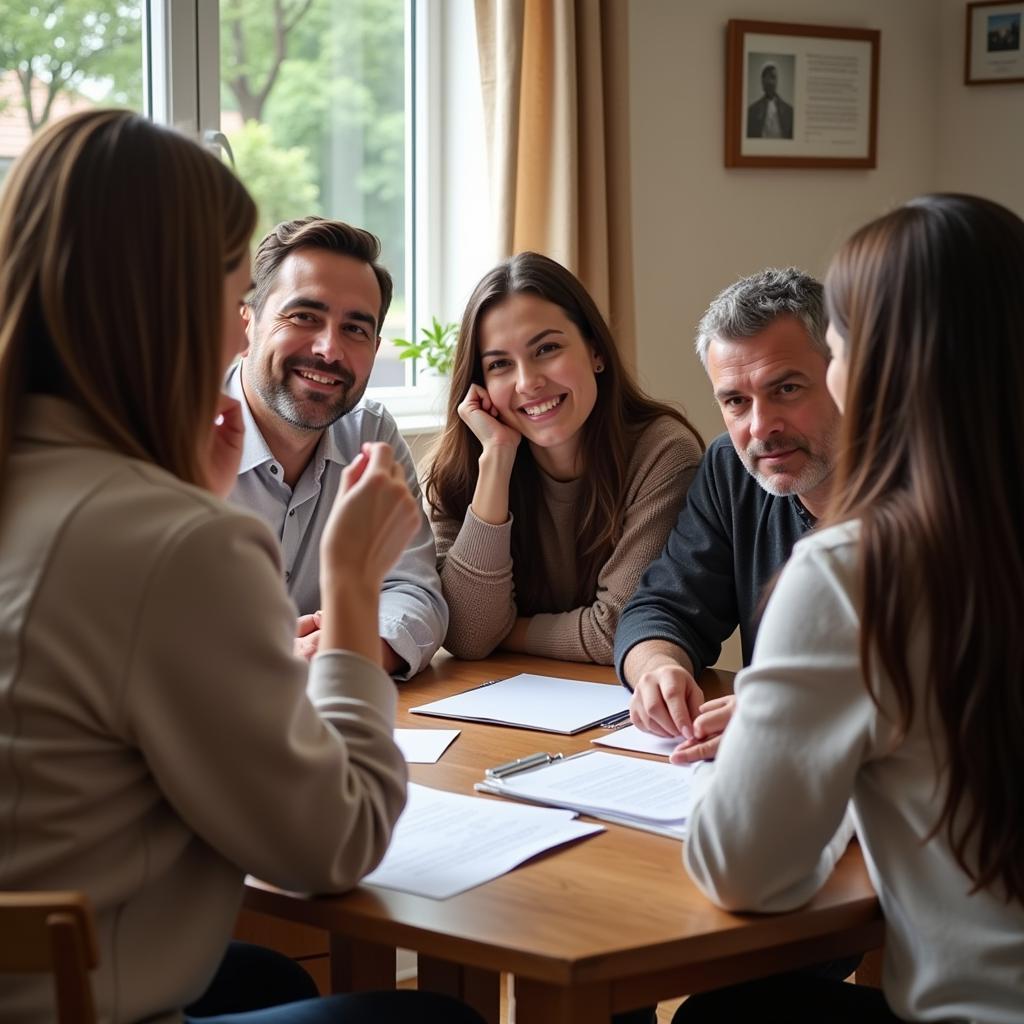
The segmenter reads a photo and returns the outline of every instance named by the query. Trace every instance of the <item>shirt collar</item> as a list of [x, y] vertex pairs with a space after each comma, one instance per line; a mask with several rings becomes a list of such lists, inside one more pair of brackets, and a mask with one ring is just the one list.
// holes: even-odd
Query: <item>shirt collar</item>
[[239, 401], [243, 418], [244, 430], [243, 450], [238, 472], [241, 474], [274, 461], [275, 457], [266, 442], [253, 416], [242, 387], [241, 374], [242, 359], [230, 367], [224, 388], [225, 393]]
[[[328, 427], [324, 432], [324, 436], [321, 444], [318, 448], [318, 453], [322, 453], [323, 460], [333, 462], [343, 467], [347, 466], [351, 460], [359, 452], [346, 452], [340, 443], [340, 432]], [[345, 415], [350, 416], [354, 414], [355, 409]]]
[[808, 528], [812, 529], [816, 526], [817, 520], [803, 504], [799, 497], [794, 494], [789, 496], [791, 497], [797, 515]]

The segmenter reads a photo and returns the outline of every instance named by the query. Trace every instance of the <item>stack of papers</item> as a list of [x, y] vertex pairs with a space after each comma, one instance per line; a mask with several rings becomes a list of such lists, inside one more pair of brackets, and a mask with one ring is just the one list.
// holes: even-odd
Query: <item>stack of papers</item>
[[569, 809], [616, 823], [684, 840], [693, 797], [692, 786], [695, 769], [693, 765], [675, 765], [595, 751], [587, 751], [538, 768], [497, 779], [491, 778], [475, 786], [476, 790], [541, 804]]
[[604, 831], [601, 826], [575, 821], [576, 814], [569, 811], [507, 805], [409, 784], [407, 805], [397, 824], [389, 848], [380, 866], [363, 880], [373, 885], [442, 900], [500, 876], [528, 859], [551, 848]]
[[628, 711], [630, 694], [621, 686], [524, 673], [490, 683], [456, 695], [410, 709], [414, 713], [506, 725], [571, 735], [601, 724]]

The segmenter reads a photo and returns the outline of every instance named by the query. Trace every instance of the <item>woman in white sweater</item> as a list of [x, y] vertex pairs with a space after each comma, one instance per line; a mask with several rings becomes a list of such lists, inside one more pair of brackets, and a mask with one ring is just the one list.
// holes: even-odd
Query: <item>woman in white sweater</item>
[[844, 411], [842, 453], [830, 523], [797, 546], [768, 604], [751, 667], [737, 679], [737, 712], [726, 732], [709, 786], [695, 806], [684, 857], [691, 876], [714, 901], [729, 909], [779, 913], [808, 901], [828, 875], [839, 850], [831, 840], [851, 800], [857, 832], [887, 921], [883, 993], [796, 974], [693, 998], [682, 1006], [676, 1021], [966, 1020], [996, 1024], [1024, 1021], [1024, 638], [1020, 617], [1024, 602], [1024, 222], [1003, 207], [971, 196], [923, 196], [860, 230], [838, 253], [825, 283], [833, 356], [828, 386]]
[[[226, 367], [245, 343], [238, 307], [249, 287], [248, 247], [256, 209], [242, 186], [220, 162], [187, 139], [125, 111], [90, 111], [42, 131], [9, 173], [0, 202], [0, 811], [0, 889], [83, 890], [96, 909], [101, 963], [92, 981], [99, 1017], [105, 1023], [173, 1021], [206, 990], [229, 942], [247, 871], [290, 890], [347, 890], [380, 861], [405, 800], [406, 766], [392, 739], [395, 690], [380, 664], [376, 603], [382, 578], [415, 528], [417, 508], [386, 445], [371, 446], [348, 470], [322, 542], [323, 642], [311, 666], [292, 656], [294, 610], [284, 590], [277, 544], [263, 523], [221, 500], [235, 482], [242, 432], [238, 404], [219, 393]], [[260, 1023], [478, 1019], [458, 1006], [385, 994], [312, 1001], [261, 1011]], [[0, 1019], [9, 1024], [51, 1019], [53, 993], [46, 978], [6, 975], [0, 982]], [[222, 1011], [260, 1005], [243, 991], [215, 1001]]]

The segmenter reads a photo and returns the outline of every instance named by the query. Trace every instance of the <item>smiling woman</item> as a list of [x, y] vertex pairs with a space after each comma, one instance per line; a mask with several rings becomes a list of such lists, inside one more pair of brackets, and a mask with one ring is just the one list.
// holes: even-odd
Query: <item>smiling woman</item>
[[700, 459], [704, 444], [680, 411], [644, 396], [623, 366], [610, 331], [588, 292], [568, 270], [540, 254], [525, 252], [496, 267], [481, 280], [470, 299], [460, 328], [446, 428], [436, 448], [426, 483], [451, 621], [444, 646], [459, 657], [482, 658], [498, 647], [568, 660], [610, 663], [617, 616], [651, 560], [661, 551]]

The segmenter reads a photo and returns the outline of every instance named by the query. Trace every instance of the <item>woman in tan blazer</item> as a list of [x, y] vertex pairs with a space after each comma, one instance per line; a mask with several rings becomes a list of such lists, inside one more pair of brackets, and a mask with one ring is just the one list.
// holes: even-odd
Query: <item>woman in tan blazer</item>
[[[248, 249], [256, 207], [227, 168], [186, 138], [124, 111], [92, 111], [72, 116], [42, 132], [10, 171], [0, 203], [0, 819], [0, 888], [84, 890], [96, 909], [101, 950], [94, 995], [104, 1022], [173, 1021], [207, 988], [229, 941], [247, 871], [290, 890], [337, 891], [351, 887], [380, 861], [405, 800], [406, 768], [392, 738], [396, 690], [378, 662], [377, 598], [382, 578], [416, 526], [417, 510], [387, 445], [374, 445], [349, 469], [322, 542], [323, 641], [310, 666], [292, 656], [293, 611], [281, 578], [277, 544], [263, 523], [221, 500], [235, 481], [241, 440], [239, 406], [219, 392], [226, 367], [245, 343], [238, 308], [249, 287]], [[385, 994], [314, 1001], [262, 1011], [259, 1022], [478, 1019], [453, 1003]], [[44, 1019], [52, 998], [44, 982], [19, 976], [0, 983], [0, 1017], [9, 1024]], [[241, 992], [224, 1009], [243, 1009], [256, 1003]]]

